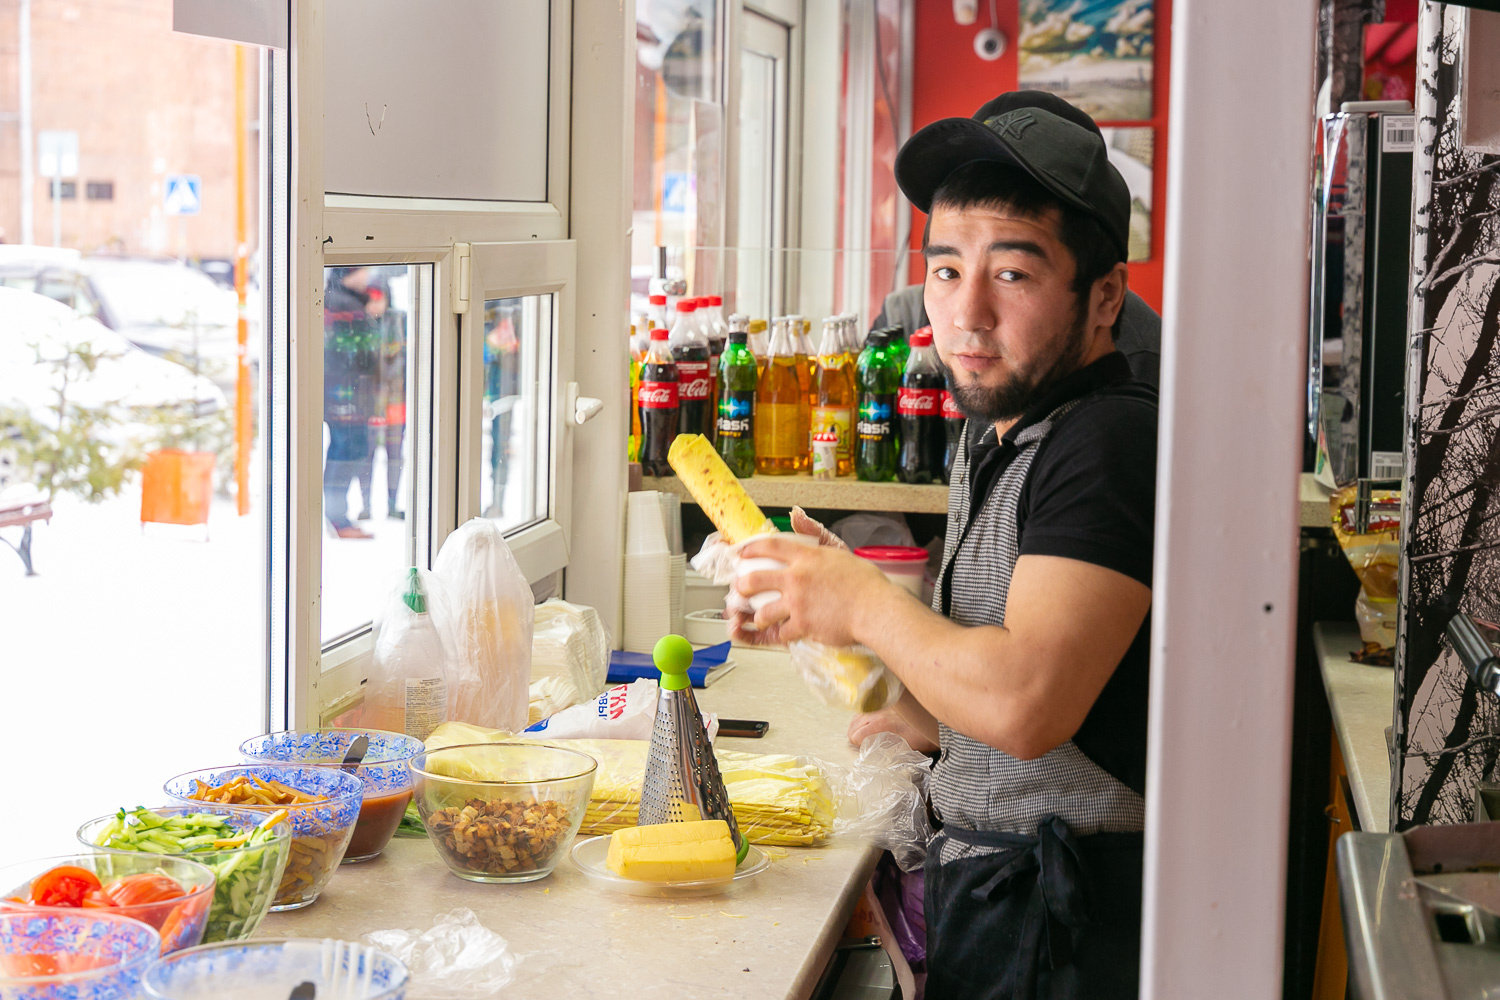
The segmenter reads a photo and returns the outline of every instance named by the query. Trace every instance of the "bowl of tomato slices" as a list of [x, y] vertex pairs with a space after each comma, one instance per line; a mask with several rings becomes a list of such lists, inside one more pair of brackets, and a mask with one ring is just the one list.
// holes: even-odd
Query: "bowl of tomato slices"
[[41, 859], [0, 868], [0, 912], [69, 909], [104, 911], [143, 922], [159, 932], [162, 955], [197, 945], [202, 941], [214, 892], [215, 876], [205, 865], [182, 858], [150, 855], [92, 854]]

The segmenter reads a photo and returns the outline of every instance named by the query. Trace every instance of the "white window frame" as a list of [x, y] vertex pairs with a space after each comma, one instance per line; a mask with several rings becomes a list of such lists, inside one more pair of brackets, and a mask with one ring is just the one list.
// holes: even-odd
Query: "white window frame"
[[[565, 566], [572, 508], [570, 484], [575, 473], [570, 434], [561, 432], [570, 400], [570, 362], [580, 338], [600, 336], [609, 324], [591, 323], [587, 335], [573, 328], [573, 248], [559, 249], [569, 237], [572, 130], [578, 123], [570, 121], [573, 38], [571, 3], [552, 0], [550, 24], [548, 183], [546, 202], [475, 202], [338, 195], [309, 199], [300, 193], [323, 191], [324, 0], [292, 0], [290, 35], [291, 165], [289, 199], [291, 335], [286, 353], [292, 377], [286, 394], [286, 516], [273, 537], [272, 606], [285, 616], [272, 651], [272, 725], [301, 726], [325, 722], [358, 701], [374, 640], [368, 628], [325, 649], [321, 637], [322, 459], [322, 354], [323, 270], [326, 265], [361, 263], [424, 263], [433, 265], [431, 531], [418, 545], [419, 559], [436, 552], [445, 538], [473, 510], [467, 477], [476, 472], [479, 420], [464, 421], [476, 382], [461, 360], [467, 330], [482, 319], [483, 296], [501, 291], [493, 278], [476, 286], [467, 303], [461, 302], [464, 283], [482, 276], [471, 257], [476, 246], [485, 260], [503, 261], [524, 279], [502, 285], [507, 294], [555, 293], [550, 518], [508, 539], [533, 583]], [[622, 134], [624, 157], [605, 162], [628, 163], [629, 134]], [[596, 365], [588, 380], [598, 393], [601, 373]], [[618, 459], [621, 484], [624, 470], [622, 431]], [[617, 608], [607, 608], [606, 621], [617, 622]], [[604, 17], [597, 28], [608, 31], [614, 19]]]

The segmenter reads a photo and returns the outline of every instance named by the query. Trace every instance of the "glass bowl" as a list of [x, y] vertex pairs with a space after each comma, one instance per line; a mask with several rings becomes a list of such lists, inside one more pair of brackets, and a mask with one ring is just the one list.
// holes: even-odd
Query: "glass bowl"
[[[254, 847], [216, 847], [210, 844], [191, 850], [174, 852], [172, 848], [158, 841], [139, 846], [128, 843], [135, 837], [117, 836], [122, 830], [137, 834], [143, 830], [124, 810], [85, 822], [76, 833], [80, 843], [102, 853], [187, 858], [209, 868], [217, 880], [202, 943], [239, 940], [250, 936], [260, 924], [271, 905], [290, 858], [291, 822], [279, 822], [269, 829], [270, 839]], [[155, 808], [150, 812], [168, 819], [202, 813], [223, 819], [236, 835], [247, 834], [268, 817], [265, 812], [247, 808], [200, 803], [193, 806], [173, 805]]]
[[[233, 995], [240, 1000], [285, 1000], [293, 988], [306, 981], [315, 985], [318, 996], [335, 996], [348, 1000], [403, 1000], [409, 977], [406, 967], [394, 957], [372, 948], [330, 940], [283, 939], [259, 939], [246, 942], [225, 942], [181, 951], [152, 965], [143, 981], [144, 995], [159, 1000], [218, 1000], [226, 994], [226, 984], [233, 983]], [[347, 975], [352, 966], [354, 985], [335, 974]], [[359, 982], [368, 973], [368, 984]]]
[[48, 910], [0, 912], [0, 996], [10, 1000], [131, 1000], [138, 995], [140, 981], [149, 964], [159, 956], [161, 941], [157, 931], [140, 921], [101, 910]]
[[419, 754], [410, 761], [418, 810], [430, 839], [449, 868], [459, 877], [473, 881], [499, 883], [531, 881], [548, 876], [565, 854], [582, 821], [593, 786], [597, 761], [582, 752], [539, 743], [493, 743], [454, 746]]
[[58, 866], [73, 866], [93, 872], [106, 889], [117, 880], [142, 875], [164, 875], [178, 883], [185, 891], [184, 895], [168, 900], [136, 903], [109, 908], [108, 912], [138, 920], [159, 931], [162, 954], [198, 945], [202, 941], [214, 892], [215, 876], [206, 866], [191, 860], [142, 854], [110, 854], [95, 853], [33, 860], [0, 868], [0, 911], [70, 910], [74, 907], [44, 907], [13, 900], [27, 899], [34, 879]]
[[339, 766], [352, 744], [360, 735], [368, 739], [367, 751], [360, 765], [351, 771], [365, 783], [362, 806], [342, 863], [347, 864], [368, 860], [379, 855], [393, 836], [412, 797], [412, 778], [406, 762], [424, 749], [422, 741], [403, 734], [370, 729], [331, 728], [319, 730], [283, 731], [252, 738], [240, 745], [239, 752], [249, 763], [277, 762]]
[[162, 788], [170, 799], [190, 805], [202, 801], [191, 797], [199, 785], [217, 788], [242, 777], [280, 783], [302, 793], [325, 797], [325, 801], [286, 806], [245, 805], [266, 815], [284, 809], [293, 823], [289, 858], [271, 908], [272, 912], [302, 908], [314, 902], [338, 866], [346, 850], [363, 800], [363, 782], [356, 776], [334, 768], [270, 763], [214, 768], [185, 773], [168, 780]]

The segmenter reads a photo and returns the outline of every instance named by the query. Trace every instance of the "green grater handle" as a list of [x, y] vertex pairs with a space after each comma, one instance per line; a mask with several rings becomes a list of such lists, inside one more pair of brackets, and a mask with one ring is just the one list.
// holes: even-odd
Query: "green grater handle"
[[690, 642], [680, 635], [670, 634], [659, 639], [653, 650], [653, 660], [661, 675], [659, 685], [661, 689], [670, 691], [681, 690], [691, 687], [687, 672], [692, 663], [694, 652]]

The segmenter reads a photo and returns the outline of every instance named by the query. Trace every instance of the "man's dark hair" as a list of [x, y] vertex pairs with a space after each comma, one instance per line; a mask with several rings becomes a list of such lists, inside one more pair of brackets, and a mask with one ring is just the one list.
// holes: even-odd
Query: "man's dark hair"
[[[931, 218], [938, 209], [988, 208], [1005, 210], [1027, 218], [1039, 218], [1055, 208], [1059, 214], [1058, 238], [1076, 263], [1072, 286], [1081, 312], [1086, 310], [1094, 282], [1109, 273], [1124, 258], [1098, 221], [1090, 214], [1063, 202], [1020, 168], [995, 162], [975, 161], [955, 169], [935, 191], [923, 236], [923, 248], [928, 246]], [[1118, 337], [1121, 319], [1117, 316], [1113, 332]]]

